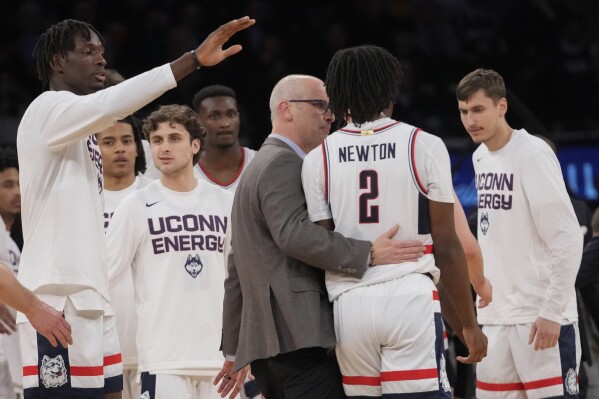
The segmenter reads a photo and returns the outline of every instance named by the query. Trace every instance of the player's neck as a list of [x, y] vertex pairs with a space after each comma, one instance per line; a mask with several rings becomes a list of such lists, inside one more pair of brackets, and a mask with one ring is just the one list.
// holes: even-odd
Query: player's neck
[[513, 132], [513, 129], [505, 122], [499, 125], [494, 135], [488, 140], [484, 143], [489, 151], [497, 151], [505, 147], [510, 140]]
[[111, 191], [120, 191], [129, 187], [135, 182], [136, 177], [134, 173], [121, 177], [117, 177], [106, 175], [104, 177], [104, 189]]
[[15, 219], [15, 215], [9, 214], [1, 214], [1, 215], [7, 231], [10, 232], [14, 223]]
[[203, 168], [209, 171], [220, 170], [237, 170], [241, 165], [243, 158], [242, 149], [238, 142], [227, 148], [212, 147], [208, 147], [202, 154], [199, 162]]
[[182, 192], [189, 192], [195, 189], [197, 185], [197, 180], [194, 175], [193, 167], [190, 163], [189, 167], [185, 167], [185, 168], [175, 172], [167, 174], [163, 173], [160, 174], [160, 180], [163, 185], [167, 188], [173, 191]]
[[[366, 123], [374, 122], [381, 119], [388, 118], [388, 116], [383, 112], [380, 113], [375, 115], [374, 115], [367, 119]], [[354, 123], [350, 115], [346, 119], [347, 123]]]

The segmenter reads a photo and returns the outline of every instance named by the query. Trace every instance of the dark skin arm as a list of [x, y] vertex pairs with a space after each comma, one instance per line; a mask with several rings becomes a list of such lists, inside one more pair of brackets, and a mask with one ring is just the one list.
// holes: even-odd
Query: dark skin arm
[[431, 228], [431, 234], [433, 238], [435, 262], [441, 271], [441, 282], [450, 302], [455, 308], [461, 322], [461, 330], [463, 336], [464, 342], [468, 348], [469, 356], [465, 358], [458, 357], [459, 361], [465, 363], [473, 363], [481, 361], [486, 355], [487, 347], [487, 339], [477, 324], [470, 292], [469, 279], [465, 256], [460, 242], [455, 231], [454, 221], [453, 204], [429, 201], [429, 209]]

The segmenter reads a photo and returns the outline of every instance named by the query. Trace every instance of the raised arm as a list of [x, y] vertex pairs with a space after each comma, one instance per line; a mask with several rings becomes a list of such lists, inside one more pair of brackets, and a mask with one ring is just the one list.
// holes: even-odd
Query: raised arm
[[195, 53], [188, 52], [170, 64], [175, 78], [178, 81], [195, 71], [200, 66], [206, 67], [216, 65], [231, 56], [238, 53], [242, 50], [242, 46], [237, 44], [231, 46], [225, 49], [222, 48], [228, 40], [239, 31], [246, 29], [255, 24], [255, 20], [247, 16], [231, 21], [222, 25], [214, 31], [195, 49]]

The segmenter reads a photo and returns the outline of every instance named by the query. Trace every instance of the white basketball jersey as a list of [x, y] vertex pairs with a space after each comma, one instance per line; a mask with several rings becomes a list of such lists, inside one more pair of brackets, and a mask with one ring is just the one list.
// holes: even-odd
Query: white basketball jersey
[[219, 350], [222, 330], [222, 310], [227, 257], [230, 247], [230, 214], [234, 195], [199, 180], [196, 188], [189, 192], [176, 192], [168, 189], [158, 180], [125, 198], [115, 211], [107, 232], [110, 283], [117, 280], [131, 267], [133, 274], [138, 319], [137, 342], [139, 357], [139, 371], [190, 370], [212, 370], [222, 367], [223, 357]]
[[231, 181], [227, 182], [221, 182], [216, 180], [209, 175], [207, 171], [203, 169], [199, 162], [194, 166], [194, 174], [196, 178], [200, 179], [215, 185], [228, 191], [234, 193], [241, 177], [243, 173], [246, 169], [249, 164], [254, 157], [257, 152], [246, 147], [241, 147], [242, 153], [242, 162], [237, 174]]
[[[123, 274], [121, 279], [117, 282], [109, 287], [111, 302], [115, 315], [115, 321], [121, 347], [122, 361], [124, 369], [136, 368], [138, 362], [136, 345], [135, 341], [136, 337], [137, 319], [135, 304], [134, 289], [131, 271], [129, 270]], [[107, 229], [111, 218], [115, 210], [123, 199], [127, 196], [151, 183], [153, 181], [143, 176], [137, 176], [133, 184], [123, 190], [115, 191], [104, 189], [104, 228]]]
[[309, 153], [304, 160], [302, 177], [310, 219], [314, 221], [333, 219], [337, 231], [348, 237], [365, 240], [374, 240], [395, 224], [401, 225], [395, 239], [417, 239], [429, 246], [429, 253], [419, 261], [369, 269], [361, 279], [346, 276], [340, 273], [327, 272], [327, 286], [331, 301], [348, 289], [401, 277], [410, 273], [429, 273], [437, 280], [440, 272], [434, 263], [428, 213], [428, 200], [453, 203], [453, 193], [448, 153], [441, 140], [413, 126], [386, 118], [358, 126], [351, 124], [327, 137], [321, 146]]
[[534, 322], [539, 315], [559, 323], [578, 320], [574, 283], [582, 255], [582, 234], [564, 183], [559, 163], [553, 151], [544, 141], [529, 134], [523, 129], [514, 131], [508, 143], [498, 151], [491, 151], [483, 144], [473, 153], [473, 160], [478, 200], [478, 238], [485, 263], [485, 273], [493, 285], [493, 301], [486, 307], [478, 310], [478, 321], [482, 324], [517, 324]]
[[115, 210], [123, 199], [134, 192], [145, 187], [154, 181], [142, 175], [136, 177], [134, 183], [128, 187], [122, 190], [116, 191], [105, 189], [104, 192], [104, 211], [103, 215], [104, 219], [104, 229], [107, 229], [111, 218]]

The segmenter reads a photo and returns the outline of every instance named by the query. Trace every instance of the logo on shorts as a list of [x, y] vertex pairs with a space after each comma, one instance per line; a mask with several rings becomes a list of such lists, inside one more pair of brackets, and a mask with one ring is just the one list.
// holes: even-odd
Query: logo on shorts
[[441, 388], [446, 392], [450, 392], [451, 388], [446, 370], [446, 361], [443, 355], [441, 355], [440, 362], [440, 366], [439, 381], [441, 385]]
[[185, 267], [186, 271], [194, 278], [196, 278], [202, 270], [203, 269], [203, 265], [200, 259], [199, 254], [196, 254], [195, 258], [190, 255], [188, 255], [187, 262], [186, 260]]
[[41, 380], [43, 384], [46, 388], [55, 388], [64, 385], [67, 381], [67, 373], [64, 361], [61, 355], [59, 355], [55, 358], [51, 358], [44, 354], [40, 370]]
[[566, 392], [570, 395], [576, 395], [580, 392], [578, 387], [576, 371], [572, 368], [570, 368], [567, 373], [564, 381], [564, 385]]
[[486, 235], [487, 232], [489, 227], [489, 222], [488, 213], [484, 212], [481, 214], [480, 223], [480, 227], [483, 234]]
[[146, 391], [141, 394], [140, 399], [149, 399], [151, 398], [149, 392], [150, 391]]

